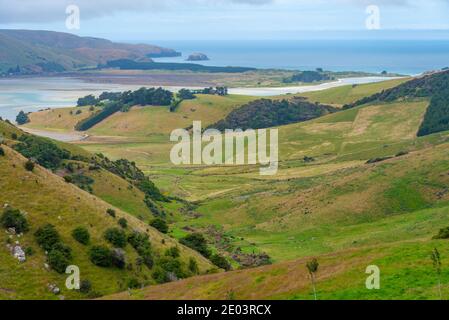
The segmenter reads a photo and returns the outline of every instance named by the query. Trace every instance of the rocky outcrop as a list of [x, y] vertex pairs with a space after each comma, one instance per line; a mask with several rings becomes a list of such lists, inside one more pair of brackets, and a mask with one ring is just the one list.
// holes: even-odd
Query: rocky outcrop
[[206, 54], [200, 53], [192, 53], [187, 59], [187, 61], [206, 61], [210, 60]]

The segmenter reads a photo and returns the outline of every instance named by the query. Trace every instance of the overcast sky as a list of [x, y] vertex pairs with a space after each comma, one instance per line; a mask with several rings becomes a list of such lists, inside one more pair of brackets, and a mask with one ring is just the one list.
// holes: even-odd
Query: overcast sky
[[[443, 33], [445, 38], [448, 32], [434, 32], [424, 33], [416, 30], [449, 30], [449, 0], [268, 0], [12, 0], [0, 0], [0, 28], [40, 29], [71, 32], [81, 35], [104, 37], [114, 40], [138, 41], [144, 40], [245, 39], [290, 39], [339, 34], [341, 30], [346, 30], [345, 36], [350, 38], [352, 34], [371, 34], [366, 30], [367, 6], [378, 5], [380, 12], [380, 24], [381, 32], [371, 31], [374, 33], [392, 37], [410, 37], [421, 36], [438, 37]], [[66, 29], [66, 6], [74, 4], [80, 8], [80, 30], [70, 30]], [[351, 34], [348, 30], [357, 32]]]

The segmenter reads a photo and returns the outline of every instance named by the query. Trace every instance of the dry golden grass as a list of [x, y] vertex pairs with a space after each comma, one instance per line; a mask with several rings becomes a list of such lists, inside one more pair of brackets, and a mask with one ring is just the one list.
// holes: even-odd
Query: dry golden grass
[[[90, 116], [94, 111], [90, 111], [88, 107], [78, 107], [74, 108], [64, 108], [44, 110], [38, 112], [34, 112], [29, 115], [30, 121], [25, 126], [29, 128], [36, 129], [52, 131], [73, 131], [76, 124], [80, 121]], [[80, 114], [76, 114], [79, 109], [81, 112]]]
[[[108, 296], [103, 299], [121, 300], [132, 299], [157, 300], [195, 300], [199, 299], [218, 300], [240, 299], [245, 300], [258, 300], [275, 299], [279, 297], [291, 295], [298, 292], [311, 292], [312, 288], [309, 275], [305, 264], [312, 258], [302, 258], [302, 259], [251, 269], [234, 271], [226, 273], [202, 276], [167, 284], [155, 286], [132, 292], [131, 296], [128, 292]], [[319, 256], [320, 266], [317, 278], [318, 283], [341, 275], [351, 270], [360, 270], [361, 275], [366, 263], [367, 256], [361, 257], [355, 256], [355, 249], [328, 255]], [[370, 253], [370, 259], [381, 256], [383, 253]]]
[[[147, 233], [150, 237], [154, 250], [162, 250], [175, 246], [180, 248], [183, 260], [187, 263], [188, 257], [194, 257], [203, 272], [211, 268], [211, 264], [199, 254], [181, 245], [175, 240], [159, 232], [138, 219], [102, 200], [90, 194], [83, 191], [43, 168], [37, 165], [32, 173], [24, 169], [25, 158], [6, 146], [2, 146], [7, 155], [0, 157], [0, 202], [2, 206], [6, 203], [27, 213], [27, 218], [32, 229], [19, 239], [24, 248], [31, 246], [36, 253], [23, 264], [19, 264], [17, 260], [10, 254], [5, 246], [0, 246], [0, 269], [8, 271], [0, 273], [0, 279], [1, 287], [8, 290], [0, 291], [0, 299], [10, 299], [57, 298], [48, 291], [47, 283], [56, 283], [60, 288], [64, 288], [65, 276], [49, 271], [44, 268], [45, 257], [42, 251], [37, 245], [33, 233], [41, 226], [48, 223], [53, 224], [60, 234], [64, 242], [73, 249], [73, 264], [79, 266], [83, 277], [91, 281], [95, 290], [102, 294], [106, 294], [123, 290], [131, 274], [124, 270], [101, 268], [95, 266], [89, 261], [87, 248], [76, 242], [71, 235], [73, 228], [80, 226], [84, 226], [90, 230], [92, 244], [104, 244], [103, 235], [104, 231], [108, 228], [117, 226], [117, 221], [106, 214], [106, 210], [113, 207], [117, 213], [117, 219], [123, 217], [128, 220], [129, 228]], [[63, 294], [68, 298], [80, 298], [79, 293], [63, 289]], [[137, 258], [134, 250], [127, 246], [126, 253], [130, 262]], [[1, 231], [0, 238], [2, 242], [6, 241], [7, 235]], [[150, 271], [143, 272], [150, 276]]]

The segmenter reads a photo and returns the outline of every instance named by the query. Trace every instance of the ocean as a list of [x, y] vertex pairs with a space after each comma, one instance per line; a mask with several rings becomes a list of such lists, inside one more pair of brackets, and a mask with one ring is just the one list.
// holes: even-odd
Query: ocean
[[332, 71], [361, 71], [377, 73], [385, 71], [407, 75], [415, 75], [426, 71], [444, 68], [449, 66], [449, 41], [439, 40], [383, 40], [295, 40], [239, 41], [189, 41], [182, 40], [178, 41], [153, 41], [156, 45], [172, 48], [183, 53], [182, 57], [154, 59], [155, 61], [166, 62], [184, 62], [188, 55], [195, 52], [205, 53], [211, 59], [200, 63], [205, 65], [228, 66], [240, 66], [260, 68], [268, 68], [310, 70], [321, 68]]

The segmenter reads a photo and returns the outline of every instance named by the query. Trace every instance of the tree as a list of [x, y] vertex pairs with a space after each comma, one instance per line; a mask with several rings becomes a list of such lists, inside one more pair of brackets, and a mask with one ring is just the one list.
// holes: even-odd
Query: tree
[[433, 263], [433, 266], [436, 272], [438, 279], [438, 285], [440, 300], [442, 299], [441, 286], [441, 263], [440, 254], [436, 247], [434, 249], [431, 254], [431, 259]]
[[179, 98], [183, 100], [187, 100], [194, 99], [197, 97], [191, 92], [193, 91], [186, 89], [181, 89], [181, 91], [180, 89], [177, 95], [178, 97]]
[[315, 283], [315, 276], [318, 271], [319, 265], [319, 264], [316, 258], [313, 259], [306, 264], [309, 274], [310, 275], [313, 288], [314, 295], [314, 299], [317, 300], [316, 288]]
[[23, 125], [29, 122], [30, 121], [28, 116], [24, 111], [20, 111], [16, 118], [16, 121], [18, 125]]
[[78, 99], [77, 104], [77, 106], [81, 107], [82, 106], [95, 105], [99, 100], [95, 98], [96, 97], [92, 95], [88, 95], [84, 97]]

